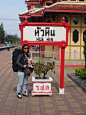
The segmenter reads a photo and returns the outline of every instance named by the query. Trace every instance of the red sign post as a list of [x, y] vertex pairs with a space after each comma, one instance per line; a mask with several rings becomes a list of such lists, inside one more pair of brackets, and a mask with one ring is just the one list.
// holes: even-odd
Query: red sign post
[[64, 16], [61, 23], [40, 23], [28, 22], [26, 17], [25, 20], [25, 21], [19, 24], [19, 26], [21, 33], [21, 45], [25, 44], [32, 45], [58, 45], [61, 49], [61, 64], [60, 83], [59, 93], [62, 94], [64, 94], [64, 60], [65, 48], [67, 47], [68, 43], [68, 34], [70, 27], [70, 25], [69, 24], [65, 22], [65, 19]]

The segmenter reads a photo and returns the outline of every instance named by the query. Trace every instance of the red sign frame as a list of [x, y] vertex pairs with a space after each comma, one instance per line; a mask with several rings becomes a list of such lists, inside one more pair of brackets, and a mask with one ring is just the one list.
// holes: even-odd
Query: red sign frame
[[[21, 32], [21, 45], [25, 44], [32, 45], [59, 45], [61, 47], [67, 47], [68, 43], [68, 34], [70, 27], [70, 25], [69, 24], [65, 22], [65, 19], [64, 16], [61, 23], [44, 23], [40, 22], [42, 23], [35, 22], [37, 23], [32, 22], [28, 22], [26, 17], [25, 20], [25, 21], [19, 24], [19, 28]], [[26, 26], [54, 26], [54, 27], [58, 26], [66, 28], [66, 43], [64, 40], [60, 42], [59, 42], [55, 41], [57, 42], [53, 41], [30, 41], [24, 40], [23, 42], [23, 28]]]
[[[21, 45], [25, 44], [32, 45], [56, 45], [60, 46], [61, 50], [61, 64], [60, 79], [60, 83], [59, 94], [64, 94], [64, 61], [65, 47], [67, 47], [68, 43], [68, 34], [70, 27], [70, 25], [69, 24], [65, 22], [65, 19], [64, 16], [61, 23], [40, 23], [28, 22], [26, 17], [25, 20], [25, 21], [19, 24], [19, 26], [21, 33]], [[64, 41], [58, 42], [56, 41], [57, 42], [53, 41], [55, 42], [51, 41], [28, 41], [24, 40], [23, 42], [23, 28], [26, 26], [64, 26], [62, 27], [66, 28], [66, 42]]]

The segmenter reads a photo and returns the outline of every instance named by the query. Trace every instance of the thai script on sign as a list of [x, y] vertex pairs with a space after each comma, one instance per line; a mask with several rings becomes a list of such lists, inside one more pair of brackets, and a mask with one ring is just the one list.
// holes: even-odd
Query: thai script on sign
[[47, 84], [44, 88], [44, 84], [43, 86], [37, 85], [36, 84], [37, 90], [49, 90], [49, 86]]
[[38, 84], [34, 84], [34, 90], [37, 91], [50, 91], [51, 90], [50, 83], [45, 84], [47, 83], [41, 84], [43, 83], [36, 83]]
[[51, 29], [50, 27], [40, 28], [42, 27], [37, 27], [37, 30], [36, 28], [34, 33], [36, 38], [36, 41], [44, 41], [44, 37], [46, 37], [46, 41], [53, 41], [53, 37], [55, 37], [55, 29]]

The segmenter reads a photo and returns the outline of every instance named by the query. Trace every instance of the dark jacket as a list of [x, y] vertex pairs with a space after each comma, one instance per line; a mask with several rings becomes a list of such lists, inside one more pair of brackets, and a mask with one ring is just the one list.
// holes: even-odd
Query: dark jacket
[[[28, 61], [26, 56], [22, 54], [21, 53], [18, 57], [17, 62], [16, 62], [18, 66], [18, 71], [24, 72], [24, 65], [27, 65], [28, 67]], [[28, 57], [29, 57], [29, 56], [28, 55]]]

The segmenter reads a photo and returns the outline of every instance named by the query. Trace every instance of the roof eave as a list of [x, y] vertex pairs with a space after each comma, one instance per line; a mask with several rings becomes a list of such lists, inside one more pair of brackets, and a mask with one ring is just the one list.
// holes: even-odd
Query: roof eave
[[39, 2], [33, 1], [35, 2], [29, 1], [25, 1], [25, 4], [41, 4], [41, 2]]
[[70, 13], [68, 12], [73, 13], [86, 13], [86, 10], [73, 10], [69, 9], [71, 10], [58, 9], [45, 9], [45, 12], [66, 12]]
[[43, 14], [31, 14], [31, 17], [43, 17]]

